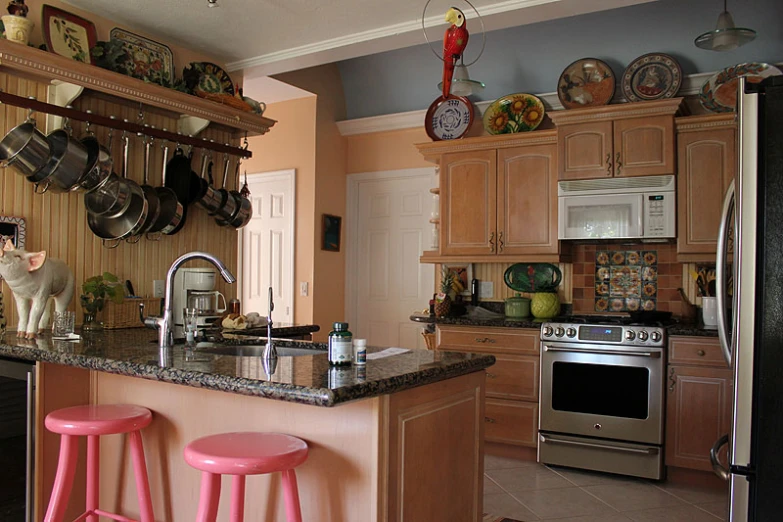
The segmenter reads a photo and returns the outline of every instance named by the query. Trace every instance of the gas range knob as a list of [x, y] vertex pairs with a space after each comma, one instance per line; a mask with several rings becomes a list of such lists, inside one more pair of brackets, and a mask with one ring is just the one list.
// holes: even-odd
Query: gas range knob
[[577, 332], [576, 333], [576, 329], [572, 327], [569, 327], [566, 331], [566, 335], [571, 338], [575, 337]]
[[650, 334], [650, 339], [655, 342], [659, 342], [662, 338], [662, 336], [660, 332], [655, 331]]
[[641, 341], [646, 341], [648, 338], [648, 333], [644, 330], [643, 330], [638, 333], [638, 339]]
[[636, 336], [635, 332], [631, 330], [627, 330], [625, 334], [625, 339], [628, 341], [632, 341], [634, 340]]
[[555, 333], [557, 337], [561, 337], [564, 335], [565, 331], [563, 327], [557, 327]]
[[554, 329], [550, 326], [545, 326], [543, 329], [543, 333], [545, 337], [549, 337], [553, 335]]

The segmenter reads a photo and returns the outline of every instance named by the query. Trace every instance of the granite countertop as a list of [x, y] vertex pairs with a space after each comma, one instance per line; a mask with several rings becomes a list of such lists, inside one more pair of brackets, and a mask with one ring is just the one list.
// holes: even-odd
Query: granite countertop
[[[158, 351], [156, 331], [138, 328], [84, 334], [80, 342], [53, 340], [48, 333], [35, 340], [18, 339], [13, 332], [0, 337], [0, 357], [53, 363], [158, 381], [239, 394], [327, 407], [355, 400], [389, 394], [482, 370], [494, 364], [495, 357], [488, 355], [412, 350], [389, 357], [371, 360], [363, 368], [355, 365], [342, 369], [329, 367], [325, 344], [281, 340], [275, 345], [311, 349], [314, 355], [279, 356], [275, 371], [269, 376], [265, 371], [260, 356], [217, 355], [200, 351], [198, 344], [195, 350], [186, 350], [184, 345], [176, 345], [163, 355]], [[242, 340], [241, 345], [264, 343], [264, 338]], [[368, 354], [383, 351], [383, 347], [368, 347]], [[240, 344], [235, 340], [226, 344]]]
[[[280, 338], [284, 338], [287, 336], [299, 336], [314, 333], [320, 331], [320, 326], [312, 324], [304, 325], [300, 325], [288, 323], [273, 323], [272, 333], [273, 337]], [[235, 330], [223, 329], [224, 332], [244, 336], [266, 336], [267, 332], [266, 326], [249, 328], [241, 330]]]

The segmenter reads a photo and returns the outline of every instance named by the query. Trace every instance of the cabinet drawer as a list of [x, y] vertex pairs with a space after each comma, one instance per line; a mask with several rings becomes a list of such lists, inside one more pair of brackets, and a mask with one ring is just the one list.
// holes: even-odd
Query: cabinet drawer
[[517, 400], [537, 401], [539, 388], [539, 356], [526, 356], [499, 354], [496, 358], [496, 363], [487, 369], [486, 390], [487, 397]]
[[485, 439], [489, 441], [533, 447], [537, 447], [538, 415], [538, 403], [522, 402], [487, 398], [485, 402]]
[[669, 341], [669, 364], [685, 364], [695, 366], [708, 366], [726, 368], [727, 364], [725, 360], [717, 338], [693, 337], [672, 337]]
[[492, 352], [505, 352], [535, 355], [539, 355], [539, 345], [540, 329], [493, 328], [438, 325], [436, 340], [437, 344], [436, 349], [441, 350]]

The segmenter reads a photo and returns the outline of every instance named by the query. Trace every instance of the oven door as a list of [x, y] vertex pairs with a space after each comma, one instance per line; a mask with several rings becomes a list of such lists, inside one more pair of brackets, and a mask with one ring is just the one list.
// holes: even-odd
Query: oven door
[[540, 430], [544, 431], [618, 440], [658, 444], [663, 444], [663, 352], [661, 348], [631, 347], [596, 344], [543, 343], [541, 361]]

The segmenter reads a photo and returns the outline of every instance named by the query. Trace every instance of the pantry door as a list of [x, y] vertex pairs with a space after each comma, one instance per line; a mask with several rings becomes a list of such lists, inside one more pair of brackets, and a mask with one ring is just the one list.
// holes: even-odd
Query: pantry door
[[241, 281], [241, 300], [243, 313], [256, 312], [266, 316], [268, 312], [268, 290], [271, 285], [273, 292], [274, 308], [272, 317], [274, 323], [293, 323], [294, 311], [294, 276], [295, 170], [287, 170], [247, 175], [253, 209], [253, 216], [249, 224], [240, 230], [239, 253]]
[[366, 338], [369, 345], [411, 348], [425, 348], [421, 332], [423, 324], [411, 322], [409, 318], [414, 311], [426, 309], [434, 288], [434, 267], [430, 264], [419, 264], [419, 258], [424, 250], [431, 250], [432, 226], [429, 222], [435, 201], [429, 189], [437, 184], [433, 168], [426, 168], [364, 174], [348, 175], [347, 221], [348, 237], [346, 292], [346, 309], [354, 338]]

